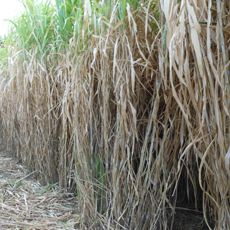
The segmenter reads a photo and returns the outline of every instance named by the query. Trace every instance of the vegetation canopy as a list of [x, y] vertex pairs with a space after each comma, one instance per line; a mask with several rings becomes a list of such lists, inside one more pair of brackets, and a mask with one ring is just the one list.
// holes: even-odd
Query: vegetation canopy
[[229, 163], [230, 153], [229, 104], [230, 50], [230, 5], [229, 1], [157, 0], [138, 1], [134, 0], [104, 0], [99, 2], [95, 0], [67, 0], [45, 1], [27, 0], [22, 2], [25, 9], [21, 16], [12, 21], [11, 29], [4, 41], [4, 47], [0, 48], [0, 125], [2, 146], [37, 173], [44, 183], [57, 183], [64, 188], [76, 192], [82, 216], [82, 225], [89, 229], [172, 229], [177, 200], [184, 195], [198, 207], [201, 201], [205, 221], [209, 229], [230, 229], [229, 197], [230, 187], [229, 179], [230, 173]]

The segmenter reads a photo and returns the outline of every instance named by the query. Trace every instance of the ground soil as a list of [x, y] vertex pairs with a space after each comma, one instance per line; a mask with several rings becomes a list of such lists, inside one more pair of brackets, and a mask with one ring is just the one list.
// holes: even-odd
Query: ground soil
[[176, 210], [173, 228], [173, 230], [209, 230], [209, 229], [206, 224], [202, 212], [191, 209], [191, 205], [190, 207], [186, 207], [180, 208], [182, 207], [177, 207]]

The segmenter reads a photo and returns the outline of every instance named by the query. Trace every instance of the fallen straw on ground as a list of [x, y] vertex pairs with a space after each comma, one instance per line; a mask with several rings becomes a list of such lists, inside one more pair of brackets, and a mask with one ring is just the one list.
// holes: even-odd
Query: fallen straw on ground
[[27, 175], [28, 170], [24, 167], [17, 163], [16, 159], [9, 158], [5, 153], [1, 152], [0, 155], [0, 223], [0, 229], [67, 229], [76, 229], [80, 222], [80, 217], [77, 212], [76, 196], [75, 198], [72, 193], [66, 193], [59, 189], [57, 185], [43, 186], [35, 180], [27, 177], [32, 174]]

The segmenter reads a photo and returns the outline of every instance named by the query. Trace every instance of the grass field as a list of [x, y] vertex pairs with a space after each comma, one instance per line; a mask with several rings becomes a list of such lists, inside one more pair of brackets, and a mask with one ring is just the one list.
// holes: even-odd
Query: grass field
[[36, 171], [40, 180], [46, 184], [58, 182], [61, 187], [77, 194], [83, 222], [86, 228], [129, 229], [172, 229], [177, 200], [184, 196], [186, 201], [193, 201], [195, 209], [201, 204], [201, 209], [205, 223], [210, 229], [230, 229], [229, 196], [229, 169], [230, 143], [229, 114], [229, 75], [230, 3], [219, 1], [175, 1], [169, 0], [153, 1], [121, 0], [117, 1], [107, 0], [102, 1], [76, 0], [37, 1], [27, 0], [24, 4], [25, 12], [13, 21], [10, 33], [3, 41], [4, 46], [0, 51], [1, 68], [0, 73], [0, 131], [4, 147], [29, 167], [31, 171]]

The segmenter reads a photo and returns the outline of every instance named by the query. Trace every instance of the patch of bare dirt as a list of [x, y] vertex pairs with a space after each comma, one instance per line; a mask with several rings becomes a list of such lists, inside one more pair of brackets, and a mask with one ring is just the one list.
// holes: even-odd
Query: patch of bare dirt
[[174, 217], [174, 221], [173, 230], [209, 230], [209, 229], [206, 224], [202, 212], [187, 208], [176, 208], [176, 212]]

